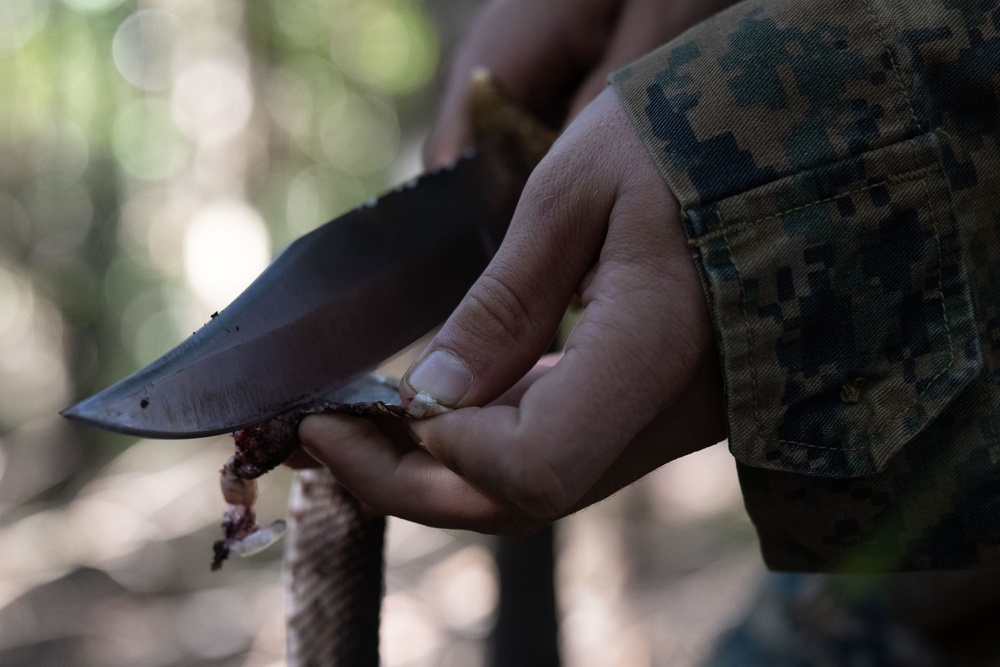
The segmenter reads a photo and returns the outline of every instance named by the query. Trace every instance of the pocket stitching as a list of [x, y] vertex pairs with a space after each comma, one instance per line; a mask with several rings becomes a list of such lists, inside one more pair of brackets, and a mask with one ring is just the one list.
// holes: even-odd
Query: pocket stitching
[[[746, 337], [752, 385], [754, 419], [760, 441], [767, 444], [759, 408], [757, 372], [754, 360], [754, 342], [747, 309], [743, 275], [733, 254], [729, 240], [730, 233], [774, 221], [785, 215], [832, 202], [841, 197], [861, 193], [883, 185], [896, 186], [919, 179], [923, 193], [923, 197], [935, 240], [937, 284], [936, 296], [940, 303], [945, 331], [948, 343], [949, 358], [946, 366], [931, 378], [922, 392], [918, 392], [912, 403], [884, 421], [892, 421], [912, 410], [920, 401], [925, 392], [929, 389], [954, 366], [956, 356], [954, 342], [942, 282], [943, 263], [940, 232], [926, 178], [930, 173], [941, 173], [940, 165], [937, 163], [898, 174], [889, 175], [880, 181], [856, 188], [822, 200], [818, 200], [753, 220], [727, 225], [723, 219], [719, 219], [720, 229], [698, 238], [689, 240], [689, 245], [697, 247], [711, 240], [722, 240], [735, 273], [739, 288], [741, 312]], [[773, 441], [779, 445], [794, 445], [814, 449], [844, 452], [871, 451], [871, 430], [865, 430], [863, 435], [868, 444], [854, 447], [833, 447], [780, 439]]]

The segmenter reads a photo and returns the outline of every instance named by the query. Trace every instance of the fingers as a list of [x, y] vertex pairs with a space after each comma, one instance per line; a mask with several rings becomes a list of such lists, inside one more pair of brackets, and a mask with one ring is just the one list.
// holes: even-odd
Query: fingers
[[660, 375], [655, 352], [642, 350], [645, 337], [627, 320], [610, 327], [603, 317], [587, 314], [578, 327], [578, 332], [561, 361], [525, 392], [518, 407], [500, 406], [460, 409], [411, 426], [429, 452], [439, 461], [491, 495], [503, 499], [538, 521], [552, 520], [568, 511], [598, 482], [645, 425], [654, 419], [668, 390], [644, 374]]
[[[596, 182], [614, 182], [609, 209], [593, 203], [571, 209], [581, 228], [600, 228], [600, 253], [574, 275], [586, 311], [569, 340], [563, 358], [524, 392], [518, 407], [498, 406], [462, 409], [413, 425], [413, 429], [433, 456], [493, 496], [507, 500], [536, 520], [552, 519], [576, 505], [624, 453], [628, 444], [691, 386], [698, 368], [713, 354], [711, 331], [698, 277], [681, 229], [677, 206], [631, 128], [613, 92], [600, 97], [563, 136], [570, 154], [600, 154], [607, 169]], [[430, 346], [430, 357], [446, 350], [471, 370], [471, 386], [457, 404], [469, 407], [504, 383], [509, 363], [519, 363], [528, 350], [538, 351], [525, 341], [523, 325], [511, 336], [512, 325], [503, 321], [507, 307], [479, 306], [480, 297], [462, 306]], [[541, 246], [550, 252], [516, 295], [516, 303], [532, 304], [547, 285], [537, 277], [576, 242], [576, 227], [558, 243]], [[682, 452], [683, 444], [668, 444], [666, 451], [647, 453], [642, 468], [645, 472]], [[629, 156], [627, 178], [623, 178], [615, 165], [615, 152]], [[412, 391], [424, 388], [420, 366], [407, 377]], [[593, 192], [590, 181], [572, 180], [585, 193]]]
[[491, 405], [503, 405], [514, 406], [518, 405], [525, 392], [537, 381], [547, 373], [563, 356], [562, 352], [545, 354], [532, 368], [532, 369], [513, 386], [494, 401]]
[[[597, 411], [576, 414], [577, 424], [550, 423], [538, 429], [538, 415], [552, 415], [545, 396], [522, 402], [521, 416], [512, 408], [465, 409], [414, 424], [414, 430], [431, 453], [452, 469], [466, 475], [478, 486], [530, 518], [530, 525], [541, 525], [596, 503], [670, 461], [719, 442], [726, 437], [721, 373], [715, 354], [704, 354], [690, 376], [690, 381], [669, 410], [660, 413], [626, 443], [627, 432], [615, 431], [612, 420], [616, 415], [627, 428], [636, 422], [620, 412], [610, 417], [600, 412], [613, 404], [632, 405], [633, 413], [642, 422], [640, 387], [619, 387], [617, 397], [612, 387], [596, 401]], [[561, 389], [556, 389], [556, 410], [566, 408]], [[594, 428], [604, 422], [608, 430]]]
[[[518, 407], [499, 406], [461, 409], [411, 426], [427, 449], [437, 459], [491, 495], [504, 499], [538, 521], [556, 519], [575, 505], [625, 451], [626, 446], [687, 386], [694, 364], [680, 364], [671, 354], [671, 344], [687, 342], [672, 339], [676, 329], [671, 314], [670, 283], [659, 285], [657, 272], [647, 267], [630, 266], [607, 279], [627, 288], [606, 292], [603, 278], [596, 282], [585, 313], [569, 341], [563, 359], [524, 392]], [[649, 463], [653, 468], [664, 461], [657, 456]]]
[[553, 126], [561, 126], [564, 113], [559, 102], [570, 94], [569, 86], [577, 81], [584, 71], [599, 58], [604, 43], [610, 33], [611, 19], [621, 0], [496, 0], [487, 5], [474, 22], [462, 46], [455, 56], [441, 108], [424, 148], [424, 162], [429, 169], [452, 163], [472, 141], [465, 103], [471, 72], [477, 67], [484, 67], [491, 71], [518, 102]]
[[[300, 426], [299, 435], [303, 444], [286, 463], [295, 469], [323, 465], [374, 514], [391, 515], [437, 527], [466, 529], [495, 534], [523, 535], [540, 527], [515, 509], [488, 496], [422, 450], [410, 434], [404, 422], [391, 418], [379, 420], [355, 418], [344, 415], [315, 415], [306, 418]], [[557, 362], [560, 355], [548, 355], [500, 400], [515, 403], [527, 388]]]
[[[450, 408], [483, 405], [496, 398], [527, 372], [551, 344], [569, 302], [578, 289], [582, 278], [600, 254], [618, 183], [629, 167], [627, 155], [618, 152], [623, 133], [635, 135], [613, 93], [592, 109], [588, 126], [569, 129], [535, 170], [524, 191], [504, 241], [496, 256], [428, 347], [403, 378], [401, 393], [406, 400], [418, 393]], [[600, 163], [580, 159], [580, 155], [602, 155]], [[615, 123], [604, 122], [613, 110], [617, 114]]]
[[[532, 532], [549, 520], [576, 510], [602, 499], [667, 461], [722, 439], [721, 377], [714, 357], [707, 357], [708, 365], [695, 375], [699, 380], [683, 394], [678, 410], [666, 413], [645, 428], [577, 502], [567, 504], [565, 500], [546, 501], [544, 493], [533, 492], [524, 504], [534, 509], [537, 516], [530, 515], [514, 503], [499, 501], [435, 460], [408, 438], [401, 438], [399, 429], [392, 438], [371, 421], [342, 415], [308, 417], [302, 424], [299, 435], [313, 458], [331, 469], [339, 481], [355, 495], [371, 513], [395, 516], [437, 527], [466, 529], [495, 534], [522, 535]], [[555, 354], [526, 376], [524, 383], [530, 386], [549, 371], [548, 364], [560, 359]], [[418, 429], [434, 439], [436, 430], [420, 428], [445, 419], [438, 418], [418, 424]], [[537, 511], [547, 504], [560, 505], [559, 511]], [[671, 433], [677, 444], [673, 446], [664, 433]], [[473, 432], [470, 442], [479, 441], [479, 432]], [[503, 400], [516, 398], [513, 392]]]
[[715, 351], [704, 356], [691, 375], [692, 380], [669, 409], [663, 412], [631, 441], [623, 452], [571, 508], [575, 511], [600, 501], [666, 463], [726, 439], [722, 374]]
[[315, 415], [302, 420], [299, 433], [304, 446], [311, 456], [329, 468], [340, 483], [376, 512], [443, 528], [461, 528], [497, 533], [505, 528], [498, 520], [498, 505], [447, 468], [439, 464], [426, 452], [413, 445], [403, 446], [379, 431], [375, 424], [369, 420], [338, 415]]
[[321, 464], [307, 453], [303, 448], [297, 447], [282, 464], [294, 470], [308, 469], [321, 467]]

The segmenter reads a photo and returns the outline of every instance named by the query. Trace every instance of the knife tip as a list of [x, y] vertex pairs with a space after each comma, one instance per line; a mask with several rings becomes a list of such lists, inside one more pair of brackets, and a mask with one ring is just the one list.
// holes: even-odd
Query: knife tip
[[58, 412], [60, 416], [74, 422], [92, 425], [99, 425], [97, 421], [82, 407], [82, 403], [78, 403], [65, 408]]
[[65, 408], [59, 412], [59, 415], [73, 422], [108, 430], [115, 430], [113, 424], [108, 424], [102, 416], [94, 411], [88, 404], [91, 399], [87, 399]]

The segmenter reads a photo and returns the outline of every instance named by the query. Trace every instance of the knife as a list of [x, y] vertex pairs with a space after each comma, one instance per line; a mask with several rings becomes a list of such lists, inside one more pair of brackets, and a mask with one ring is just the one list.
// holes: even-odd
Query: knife
[[161, 438], [188, 438], [228, 432], [264, 420], [338, 391], [443, 322], [486, 266], [503, 237], [530, 169], [507, 155], [502, 143], [479, 148], [449, 167], [424, 175], [322, 226], [290, 244], [239, 297], [184, 342], [138, 372], [60, 413], [69, 418], [120, 433]]
[[67, 418], [119, 433], [160, 438], [191, 438], [230, 432], [319, 401], [342, 402], [370, 391], [385, 393], [383, 383], [365, 374], [444, 321], [484, 269], [501, 242], [529, 174], [554, 139], [554, 134], [510, 99], [486, 71], [474, 72], [468, 102], [478, 146], [452, 165], [420, 177], [314, 230], [290, 244], [240, 296], [181, 344], [136, 373], [61, 412]]

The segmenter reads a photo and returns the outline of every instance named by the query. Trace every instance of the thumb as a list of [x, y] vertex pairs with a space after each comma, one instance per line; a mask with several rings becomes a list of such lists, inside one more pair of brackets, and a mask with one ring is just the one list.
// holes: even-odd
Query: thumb
[[[585, 157], [614, 153], [608, 149], [618, 138], [612, 133], [575, 124], [566, 130], [535, 170], [525, 188], [504, 241], [496, 256], [428, 347], [422, 353], [403, 377], [401, 395], [407, 402], [421, 394], [418, 405], [454, 408], [483, 405], [497, 398], [527, 372], [551, 344], [568, 305], [589, 268], [597, 261], [623, 166], [609, 159], [597, 161]], [[587, 109], [600, 115], [601, 109]]]

